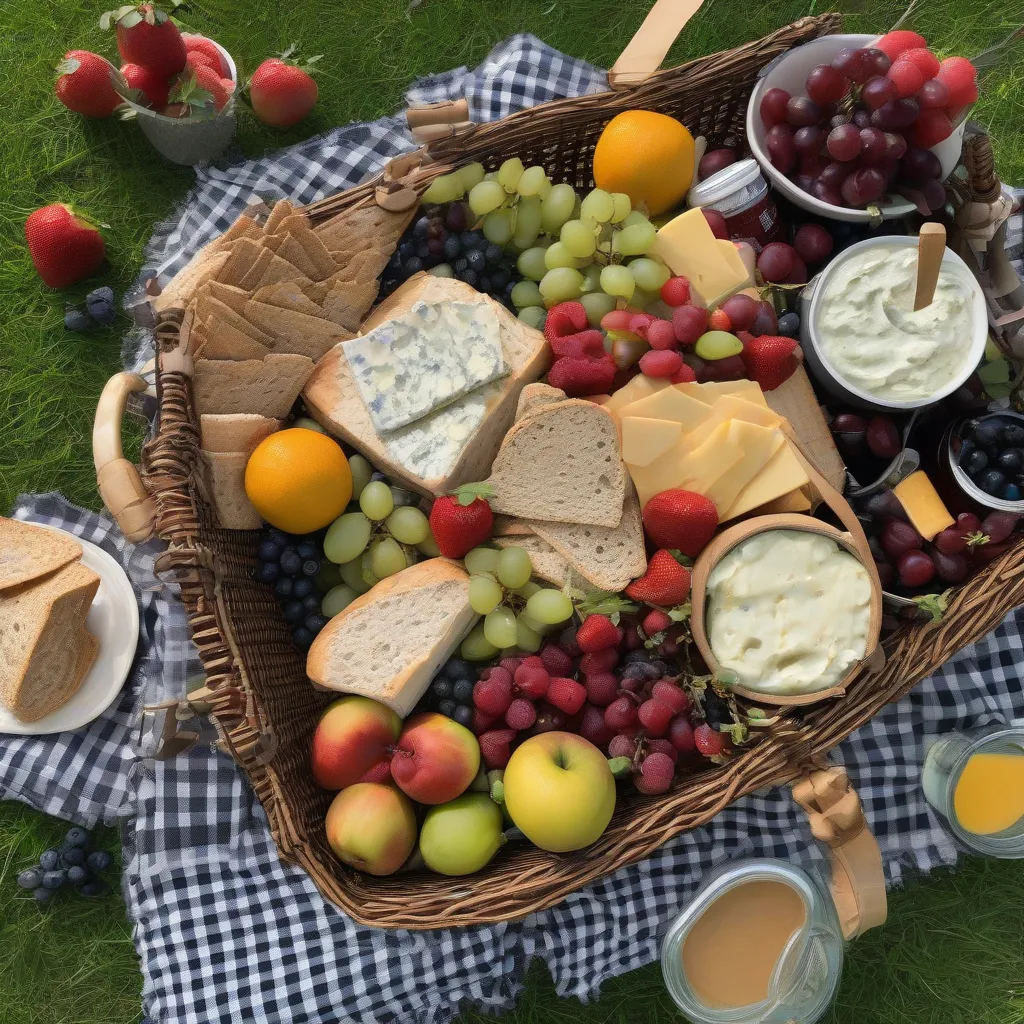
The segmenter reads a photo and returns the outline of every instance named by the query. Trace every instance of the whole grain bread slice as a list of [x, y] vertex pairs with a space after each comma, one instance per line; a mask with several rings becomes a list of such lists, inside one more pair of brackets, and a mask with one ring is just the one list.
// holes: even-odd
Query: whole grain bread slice
[[286, 419], [294, 402], [313, 370], [314, 364], [310, 357], [289, 353], [273, 353], [260, 360], [227, 361], [199, 359], [195, 361], [193, 384], [195, 400], [199, 412], [217, 414], [254, 413], [276, 419]]
[[544, 383], [537, 382], [526, 386], [520, 396], [516, 412], [516, 420], [519, 421], [528, 417], [543, 407], [563, 401], [567, 398], [565, 392]]
[[280, 429], [282, 421], [255, 414], [203, 414], [200, 419], [201, 448], [207, 452], [220, 453], [243, 453], [249, 456], [264, 439]]
[[82, 554], [82, 547], [78, 542], [66, 534], [21, 521], [0, 517], [0, 590], [17, 586], [42, 577], [80, 558]]
[[14, 711], [16, 717], [25, 722], [37, 721], [66, 704], [79, 690], [98, 654], [99, 640], [83, 627], [78, 630], [78, 638], [72, 638], [67, 650], [66, 660], [55, 659], [48, 669], [47, 678], [23, 688], [22, 699]]

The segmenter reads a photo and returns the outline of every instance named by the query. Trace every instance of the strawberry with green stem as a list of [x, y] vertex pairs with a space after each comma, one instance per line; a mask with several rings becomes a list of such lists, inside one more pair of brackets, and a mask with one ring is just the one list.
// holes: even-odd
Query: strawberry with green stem
[[98, 225], [66, 204], [54, 203], [36, 210], [27, 218], [24, 231], [33, 265], [46, 285], [52, 288], [61, 288], [75, 283], [91, 275], [103, 262], [105, 255], [105, 245]]
[[[100, 20], [100, 28], [105, 31], [115, 27], [118, 49], [124, 62], [142, 66], [168, 79], [182, 71], [186, 62], [186, 47], [179, 28], [163, 9], [147, 3], [139, 5], [126, 5], [103, 14]], [[178, 6], [182, 0], [169, 0], [174, 7]]]
[[100, 118], [110, 116], [125, 101], [120, 93], [126, 91], [127, 87], [117, 69], [105, 58], [89, 51], [73, 50], [66, 53], [64, 58], [56, 68], [59, 76], [55, 84], [55, 93], [60, 102], [69, 109], [84, 116]]
[[454, 493], [437, 498], [433, 504], [429, 518], [430, 527], [441, 554], [449, 558], [462, 558], [471, 550], [490, 539], [493, 529], [493, 513], [486, 499], [494, 494], [493, 490], [486, 482], [462, 485]]
[[278, 56], [264, 61], [255, 71], [246, 88], [250, 104], [258, 119], [268, 125], [275, 127], [288, 127], [299, 122], [312, 110], [318, 95], [318, 87], [310, 74], [316, 70], [313, 66], [323, 55], [316, 55], [301, 63], [295, 58], [296, 48], [294, 44]]

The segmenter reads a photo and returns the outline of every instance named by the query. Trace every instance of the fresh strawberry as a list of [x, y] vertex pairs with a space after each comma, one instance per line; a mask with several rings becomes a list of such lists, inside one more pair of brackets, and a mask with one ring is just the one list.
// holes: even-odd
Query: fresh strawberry
[[640, 358], [639, 365], [641, 372], [650, 377], [671, 377], [678, 372], [684, 364], [681, 355], [676, 350], [659, 350], [651, 349]]
[[473, 548], [483, 544], [491, 537], [493, 526], [493, 513], [486, 499], [493, 494], [493, 490], [488, 484], [466, 484], [452, 494], [443, 496], [435, 500], [429, 518], [430, 527], [442, 555], [449, 558], [461, 558]]
[[91, 275], [102, 264], [105, 254], [104, 242], [97, 226], [83, 218], [65, 204], [55, 203], [36, 210], [26, 219], [25, 235], [32, 260], [36, 270], [46, 285], [52, 288], [60, 288], [77, 282]]
[[301, 121], [312, 109], [317, 100], [318, 88], [310, 73], [313, 64], [320, 56], [312, 57], [301, 66], [291, 58], [295, 48], [291, 47], [278, 57], [266, 60], [257, 68], [248, 85], [249, 98], [254, 112], [261, 122], [274, 127], [288, 127]]
[[618, 664], [619, 656], [615, 648], [607, 648], [600, 651], [585, 654], [580, 661], [580, 671], [586, 676], [608, 673]]
[[115, 87], [117, 83], [117, 71], [107, 59], [92, 52], [81, 50], [72, 50], [67, 53], [56, 69], [59, 74], [55, 84], [55, 93], [61, 103], [74, 112], [90, 117], [110, 117], [116, 108], [124, 102]]
[[473, 702], [477, 710], [489, 716], [501, 716], [508, 710], [513, 698], [513, 690], [511, 678], [505, 673], [493, 673], [487, 679], [482, 678], [474, 684], [473, 695]]
[[662, 286], [660, 290], [660, 297], [668, 306], [673, 307], [685, 305], [690, 301], [690, 285], [688, 279], [677, 275], [668, 279]]
[[896, 87], [898, 97], [903, 98], [911, 96], [921, 88], [929, 76], [925, 75], [917, 64], [905, 60], [901, 57], [888, 70], [887, 77]]
[[224, 77], [230, 77], [230, 70], [221, 53], [214, 41], [203, 36], [183, 33], [182, 37], [187, 53], [200, 53], [208, 57], [214, 70], [216, 70]]
[[723, 733], [717, 731], [705, 722], [693, 729], [693, 739], [697, 750], [706, 757], [711, 757], [721, 754], [725, 749], [728, 743], [728, 737]]
[[166, 12], [151, 4], [143, 4], [136, 6], [127, 6], [105, 13], [100, 20], [101, 29], [106, 30], [115, 25], [119, 53], [125, 62], [143, 66], [167, 79], [181, 72], [186, 64], [186, 47], [178, 26], [171, 20]]
[[585, 618], [576, 635], [576, 641], [581, 651], [585, 653], [591, 653], [618, 646], [623, 636], [622, 630], [612, 622], [608, 616], [601, 614], [591, 614]]
[[710, 330], [728, 332], [732, 332], [732, 322], [727, 312], [723, 309], [716, 309], [708, 316], [708, 326]]
[[556, 360], [565, 357], [584, 358], [592, 356], [601, 356], [605, 355], [604, 338], [601, 332], [597, 330], [585, 330], [574, 334], [553, 337], [550, 341], [552, 351]]
[[677, 549], [690, 558], [696, 558], [712, 538], [718, 525], [718, 515], [716, 507], [708, 498], [694, 492], [679, 488], [673, 488], [657, 494], [648, 501], [642, 513], [644, 528], [648, 536], [658, 548]]
[[957, 109], [976, 100], [978, 95], [976, 80], [977, 71], [968, 59], [961, 57], [951, 57], [942, 61], [936, 77], [946, 84], [950, 93], [950, 99], [949, 104], [951, 109]]
[[902, 53], [912, 49], [927, 47], [927, 42], [920, 34], [907, 30], [896, 30], [888, 33], [872, 44], [874, 49], [879, 49], [887, 55], [894, 62]]
[[227, 102], [234, 88], [230, 79], [221, 79], [216, 71], [204, 65], [187, 67], [178, 78], [169, 95], [171, 102], [183, 102], [194, 112], [209, 113], [221, 110]]
[[583, 358], [569, 357], [558, 359], [549, 372], [548, 383], [553, 387], [561, 389], [570, 397], [581, 397], [609, 393], [616, 373], [616, 365], [610, 354], [605, 353], [600, 356]]
[[671, 626], [673, 621], [667, 613], [660, 609], [653, 609], [647, 613], [642, 621], [641, 625], [644, 632], [648, 637], [652, 637], [659, 633], [663, 632]]
[[170, 89], [167, 79], [139, 65], [129, 63], [122, 66], [120, 70], [130, 88], [142, 94], [142, 98], [137, 101], [144, 105], [148, 102], [155, 110], [167, 106]]
[[556, 677], [551, 680], [545, 696], [546, 701], [567, 714], [573, 715], [580, 711], [587, 698], [587, 689], [577, 681], [568, 678]]
[[668, 678], [655, 681], [651, 692], [652, 698], [656, 699], [670, 708], [676, 714], [686, 713], [690, 706], [690, 700], [686, 692], [679, 686]]
[[646, 573], [625, 588], [626, 595], [634, 600], [665, 607], [672, 607], [683, 603], [689, 595], [691, 578], [689, 569], [679, 564], [669, 551], [663, 549], [655, 552], [649, 561]]
[[780, 336], [765, 335], [754, 339], [745, 346], [742, 358], [750, 378], [758, 383], [764, 391], [774, 390], [787, 380], [795, 371], [799, 363], [797, 354], [798, 346], [795, 340]]
[[519, 695], [531, 700], [535, 700], [545, 696], [549, 688], [551, 677], [549, 672], [539, 657], [533, 656], [524, 660], [522, 664], [516, 669], [514, 676], [515, 689]]
[[553, 343], [556, 339], [563, 338], [585, 331], [588, 327], [588, 317], [585, 307], [579, 301], [567, 301], [555, 305], [548, 312], [544, 323], [543, 332], [546, 339], [549, 343]]
[[196, 50], [188, 50], [186, 57], [186, 65], [193, 68], [203, 66], [216, 73], [219, 80], [222, 76], [221, 65], [219, 55], [215, 58], [204, 52]]
[[485, 765], [488, 770], [500, 769], [506, 767], [511, 755], [511, 744], [517, 737], [517, 730], [510, 728], [496, 729], [485, 732], [478, 737], [481, 755]]
[[674, 715], [673, 709], [659, 700], [653, 698], [646, 701], [638, 707], [638, 720], [649, 735], [659, 737], [665, 736]]
[[482, 711], [478, 708], [474, 708], [471, 724], [471, 731], [478, 736], [487, 731], [500, 719], [501, 715], [492, 715]]

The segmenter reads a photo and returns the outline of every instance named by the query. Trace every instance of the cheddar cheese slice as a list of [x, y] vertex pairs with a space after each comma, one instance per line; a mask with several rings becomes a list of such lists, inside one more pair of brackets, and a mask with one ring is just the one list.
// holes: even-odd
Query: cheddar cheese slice
[[670, 387], [668, 380], [663, 378], [651, 378], [641, 374], [628, 381], [622, 388], [614, 392], [608, 401], [603, 404], [604, 408], [617, 415], [618, 411], [626, 406]]
[[719, 519], [723, 521], [734, 518], [790, 492], [808, 483], [808, 478], [787, 441], [775, 453], [764, 467], [739, 494], [733, 503]]
[[678, 422], [668, 420], [626, 416], [621, 419], [621, 458], [629, 465], [648, 466], [679, 441], [682, 436], [683, 428]]
[[800, 513], [810, 511], [812, 506], [810, 501], [802, 489], [797, 489], [752, 510], [755, 515], [764, 515], [782, 513]]
[[785, 443], [784, 435], [779, 431], [735, 419], [729, 423], [727, 439], [743, 453], [740, 460], [719, 477], [703, 494], [713, 502], [718, 510], [720, 521], [725, 518], [724, 514], [733, 504], [742, 490], [746, 487], [765, 469], [771, 458]]
[[695, 447], [682, 461], [683, 477], [677, 486], [705, 495], [716, 481], [742, 458], [742, 449], [729, 439], [730, 424], [724, 423], [714, 429], [699, 446]]
[[668, 387], [619, 409], [618, 413], [621, 418], [637, 417], [668, 420], [680, 424], [684, 433], [689, 433], [695, 430], [710, 417], [712, 410], [705, 404], [671, 387]]
[[641, 507], [657, 494], [672, 488], [679, 487], [684, 476], [684, 468], [685, 461], [693, 451], [692, 445], [683, 436], [676, 444], [647, 466], [634, 465], [627, 463], [627, 468], [636, 488]]
[[697, 383], [681, 383], [674, 386], [678, 390], [691, 397], [710, 405], [715, 403], [720, 396], [729, 395], [741, 398], [749, 402], [768, 408], [767, 402], [760, 387], [755, 381], [742, 380], [737, 381]]
[[699, 431], [712, 431], [721, 424], [736, 421], [741, 421], [771, 430], [779, 428], [783, 420], [770, 410], [730, 395], [722, 395], [710, 407], [710, 415], [700, 424]]

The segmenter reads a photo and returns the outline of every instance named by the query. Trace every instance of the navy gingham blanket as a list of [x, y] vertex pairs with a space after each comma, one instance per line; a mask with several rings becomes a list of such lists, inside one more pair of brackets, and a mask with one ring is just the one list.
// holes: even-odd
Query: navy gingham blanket
[[[699, 885], [702, 873], [727, 859], [763, 855], [817, 863], [823, 856], [787, 789], [758, 792], [735, 803], [706, 826], [670, 841], [647, 860], [614, 873], [547, 910], [507, 924], [427, 932], [387, 931], [359, 926], [324, 901], [303, 872], [280, 861], [262, 809], [235, 763], [212, 747], [199, 746], [171, 761], [149, 761], [135, 747], [138, 707], [184, 696], [188, 679], [201, 674], [176, 592], [153, 576], [157, 545], [127, 546], [111, 521], [74, 507], [55, 494], [22, 498], [13, 515], [62, 527], [103, 546], [125, 566], [141, 605], [143, 626], [133, 673], [118, 701], [100, 719], [73, 733], [40, 737], [0, 736], [0, 794], [84, 825], [121, 819], [124, 831], [124, 893], [144, 976], [143, 1004], [148, 1020], [178, 1024], [341, 1021], [439, 1024], [455, 1016], [463, 999], [493, 1013], [512, 1007], [534, 956], [545, 961], [560, 995], [594, 999], [603, 980], [656, 960], [663, 931]], [[883, 853], [888, 883], [898, 885], [908, 870], [927, 871], [957, 862], [958, 850], [919, 790], [925, 743], [935, 735], [1024, 717], [1024, 691], [1015, 662], [1022, 645], [1024, 610], [1017, 610], [980, 643], [962, 652], [848, 739], [832, 756], [847, 767]], [[172, 275], [200, 245], [226, 228], [254, 193], [306, 203], [362, 181], [394, 154], [414, 148], [401, 120], [386, 117], [371, 124], [350, 125], [268, 157], [224, 169], [204, 168], [185, 204], [153, 237], [141, 278]], [[408, 99], [418, 104], [467, 95], [473, 120], [493, 119], [535, 102], [604, 89], [604, 72], [550, 49], [532, 36], [519, 35], [498, 46], [476, 70], [461, 69], [416, 83]], [[1020, 227], [1016, 222], [1011, 239], [1020, 258]], [[147, 354], [140, 348], [128, 356], [136, 364]]]

